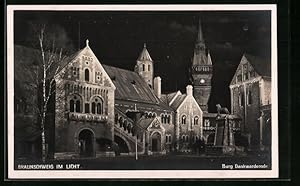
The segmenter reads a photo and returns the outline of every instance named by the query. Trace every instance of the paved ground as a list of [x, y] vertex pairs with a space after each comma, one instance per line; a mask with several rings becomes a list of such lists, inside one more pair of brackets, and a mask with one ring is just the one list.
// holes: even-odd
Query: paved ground
[[[61, 164], [65, 166], [71, 164], [80, 164], [80, 169], [89, 170], [160, 170], [197, 170], [206, 169], [215, 170], [222, 169], [222, 164], [232, 165], [237, 164], [244, 164], [248, 165], [259, 164], [266, 164], [268, 167], [265, 169], [271, 169], [270, 160], [269, 156], [266, 154], [261, 154], [253, 153], [246, 156], [213, 156], [185, 155], [151, 156], [138, 156], [138, 160], [135, 159], [135, 156], [127, 156], [107, 157], [103, 157], [96, 159], [92, 159], [54, 160], [50, 160], [46, 163], [55, 164]], [[41, 163], [37, 161], [19, 160], [15, 161], [15, 165], [22, 164], [37, 164]]]

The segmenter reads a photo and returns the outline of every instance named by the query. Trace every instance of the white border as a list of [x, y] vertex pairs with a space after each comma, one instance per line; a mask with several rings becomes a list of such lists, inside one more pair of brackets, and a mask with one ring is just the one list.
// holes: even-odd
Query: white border
[[[278, 111], [277, 74], [277, 10], [276, 5], [272, 4], [250, 5], [218, 5], [8, 5], [7, 9], [7, 87], [8, 103], [7, 107], [8, 119], [7, 133], [8, 139], [8, 179], [56, 179], [81, 178], [110, 179], [119, 178], [123, 179], [136, 178], [142, 178], [147, 179], [156, 178], [183, 179], [192, 178], [278, 178]], [[72, 11], [211, 11], [254, 10], [271, 10], [271, 39], [272, 43], [271, 50], [272, 78], [271, 76], [272, 96], [272, 170], [128, 170], [115, 170], [111, 171], [103, 170], [87, 171], [83, 170], [69, 171], [36, 171], [32, 170], [28, 171], [18, 170], [14, 170], [14, 102], [13, 98], [14, 92], [14, 40], [13, 36], [14, 30], [14, 10], [33, 10]]]

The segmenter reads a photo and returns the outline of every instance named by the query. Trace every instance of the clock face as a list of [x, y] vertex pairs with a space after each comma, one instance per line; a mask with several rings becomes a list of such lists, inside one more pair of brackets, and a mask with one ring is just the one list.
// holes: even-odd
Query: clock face
[[206, 80], [202, 79], [200, 81], [201, 84], [205, 83], [205, 81]]

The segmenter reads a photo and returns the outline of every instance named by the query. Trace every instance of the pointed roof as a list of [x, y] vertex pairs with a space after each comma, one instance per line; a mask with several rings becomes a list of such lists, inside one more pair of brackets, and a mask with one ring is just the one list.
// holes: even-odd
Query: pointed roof
[[178, 95], [175, 99], [171, 104], [170, 107], [176, 110], [177, 110], [179, 106], [180, 106], [187, 96], [186, 94], [181, 94], [183, 95]]
[[270, 60], [266, 59], [263, 59], [257, 56], [249, 55], [251, 54], [244, 53], [244, 55], [243, 55], [249, 62], [253, 67], [258, 74], [262, 76], [271, 77], [271, 64]]
[[208, 60], [207, 58], [207, 63], [208, 65], [212, 65], [212, 61], [209, 50], [208, 53], [208, 57], [207, 55]]
[[153, 61], [146, 47], [146, 43], [144, 43], [144, 47], [140, 55], [137, 60], [140, 61]]
[[199, 26], [198, 31], [197, 42], [202, 42], [200, 41], [204, 42], [204, 39], [202, 30], [201, 19], [199, 19], [199, 23], [198, 28]]
[[146, 118], [142, 117], [141, 119], [137, 121], [137, 125], [142, 128], [145, 129], [147, 129], [156, 118], [157, 117], [153, 118]]

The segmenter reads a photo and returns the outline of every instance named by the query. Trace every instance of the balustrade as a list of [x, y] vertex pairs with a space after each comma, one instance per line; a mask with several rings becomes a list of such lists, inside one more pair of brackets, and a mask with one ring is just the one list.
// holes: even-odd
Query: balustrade
[[108, 116], [106, 115], [95, 114], [85, 113], [80, 113], [70, 112], [69, 114], [69, 118], [70, 120], [81, 121], [85, 121], [102, 122], [106, 122], [108, 120]]

